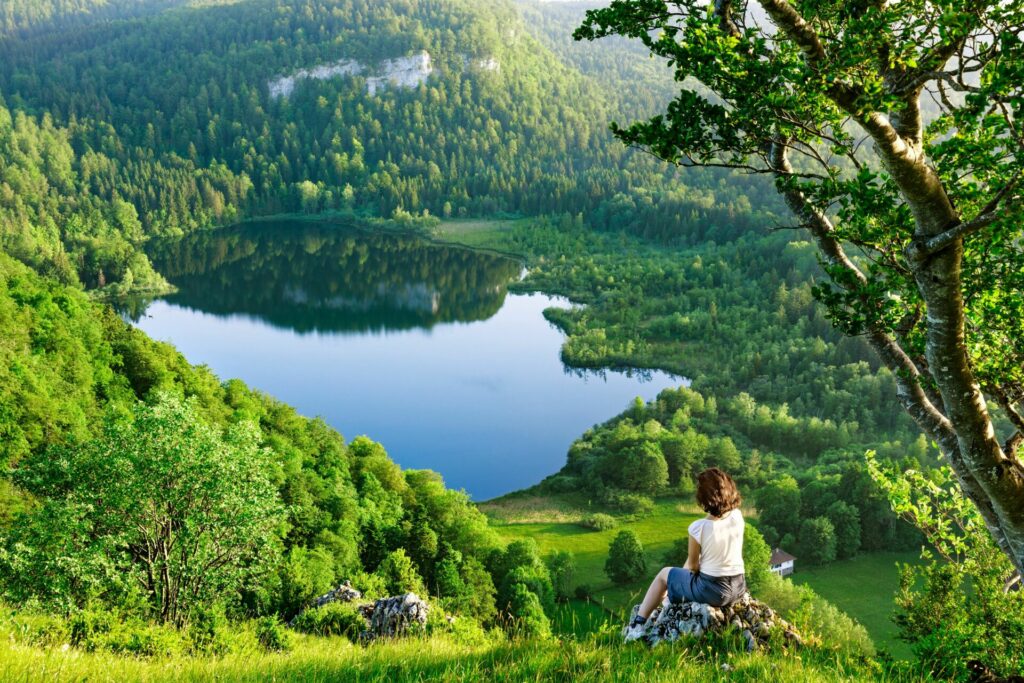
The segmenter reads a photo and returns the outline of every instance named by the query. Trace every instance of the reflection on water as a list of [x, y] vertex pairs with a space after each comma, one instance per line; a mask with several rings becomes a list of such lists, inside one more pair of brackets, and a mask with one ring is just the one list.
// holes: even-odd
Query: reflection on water
[[167, 302], [214, 314], [246, 314], [273, 325], [301, 332], [360, 332], [429, 328], [440, 323], [485, 320], [498, 312], [505, 298], [508, 284], [518, 278], [522, 266], [511, 258], [431, 243], [414, 236], [370, 233], [335, 226], [274, 222], [213, 232], [195, 233], [184, 239], [156, 244], [149, 252], [156, 269], [179, 288], [176, 294], [166, 297]]
[[570, 443], [586, 429], [624, 410], [637, 395], [647, 399], [682, 380], [660, 372], [566, 371], [558, 353], [564, 336], [542, 316], [547, 307], [569, 305], [563, 298], [506, 294], [507, 285], [519, 276], [520, 264], [508, 258], [430, 243], [413, 237], [373, 234], [295, 223], [242, 227], [155, 246], [152, 253], [157, 266], [181, 291], [133, 311], [137, 326], [156, 339], [172, 341], [191, 362], [206, 364], [222, 378], [236, 377], [292, 405], [305, 415], [320, 415], [349, 439], [363, 433], [381, 442], [402, 467], [437, 469], [451, 487], [466, 489], [474, 498], [484, 499], [536, 483], [562, 466]]

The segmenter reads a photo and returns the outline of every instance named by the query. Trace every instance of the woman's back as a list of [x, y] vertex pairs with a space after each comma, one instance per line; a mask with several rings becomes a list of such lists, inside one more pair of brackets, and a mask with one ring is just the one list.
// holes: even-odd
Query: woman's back
[[708, 576], [717, 577], [745, 574], [742, 554], [744, 521], [739, 508], [732, 510], [720, 519], [705, 518], [694, 521], [689, 527], [689, 533], [700, 546], [699, 572]]

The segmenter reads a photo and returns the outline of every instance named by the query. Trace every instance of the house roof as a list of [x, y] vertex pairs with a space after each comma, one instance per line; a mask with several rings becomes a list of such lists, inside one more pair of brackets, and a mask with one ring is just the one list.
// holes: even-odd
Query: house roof
[[788, 561], [795, 561], [797, 558], [779, 548], [774, 548], [771, 553], [770, 564], [775, 565], [781, 564]]

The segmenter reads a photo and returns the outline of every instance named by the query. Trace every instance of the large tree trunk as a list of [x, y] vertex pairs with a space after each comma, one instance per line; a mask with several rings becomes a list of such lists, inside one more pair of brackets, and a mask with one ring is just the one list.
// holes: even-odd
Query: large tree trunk
[[[964, 306], [960, 273], [963, 251], [962, 240], [956, 240], [951, 246], [916, 266], [914, 273], [918, 289], [927, 307], [927, 331], [926, 354], [933, 379], [942, 397], [944, 410], [956, 434], [957, 450], [945, 453], [961, 481], [967, 480], [971, 483], [964, 487], [983, 513], [995, 539], [1024, 576], [1024, 474], [1014, 455], [1005, 453], [996, 435], [984, 396], [971, 368], [965, 338]], [[921, 230], [921, 237], [934, 235], [927, 232]]]
[[[914, 239], [908, 257], [919, 293], [926, 307], [926, 370], [934, 383], [942, 406], [936, 405], [923, 389], [916, 364], [903, 362], [904, 352], [883, 330], [870, 329], [869, 340], [897, 378], [902, 405], [929, 436], [936, 440], [957, 476], [966, 494], [976, 503], [996, 541], [1019, 571], [1024, 576], [1024, 468], [1014, 453], [1006, 453], [997, 438], [982, 391], [972, 369], [965, 339], [965, 314], [961, 273], [963, 254], [962, 220], [952, 205], [940, 179], [925, 158], [920, 104], [921, 87], [907, 93], [901, 111], [891, 118], [880, 112], [862, 109], [859, 85], [836, 80], [828, 87], [828, 97], [866, 132], [912, 213], [915, 225]], [[758, 0], [780, 32], [801, 49], [810, 67], [826, 70], [828, 57], [821, 39], [788, 0]], [[862, 283], [864, 277], [845, 256], [826, 216], [797, 191], [782, 191], [788, 205], [809, 227], [825, 260], [851, 270]], [[784, 174], [791, 170], [785, 156], [785, 142], [773, 142], [777, 150], [770, 161], [775, 173]], [[935, 68], [941, 68], [958, 46], [955, 38], [948, 44], [934, 47]], [[945, 235], [940, 249], [923, 248]]]

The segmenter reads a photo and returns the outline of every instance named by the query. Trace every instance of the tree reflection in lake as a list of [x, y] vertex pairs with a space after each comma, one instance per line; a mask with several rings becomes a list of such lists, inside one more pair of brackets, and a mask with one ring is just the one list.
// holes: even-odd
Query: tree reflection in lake
[[170, 303], [215, 315], [246, 314], [276, 326], [300, 332], [347, 332], [356, 333], [432, 327], [438, 323], [481, 321], [494, 315], [503, 306], [508, 284], [519, 278], [521, 263], [503, 256], [432, 243], [416, 236], [364, 232], [350, 226], [269, 222], [213, 232], [195, 233], [183, 239], [156, 243], [149, 251], [156, 268], [179, 289], [164, 299]]

